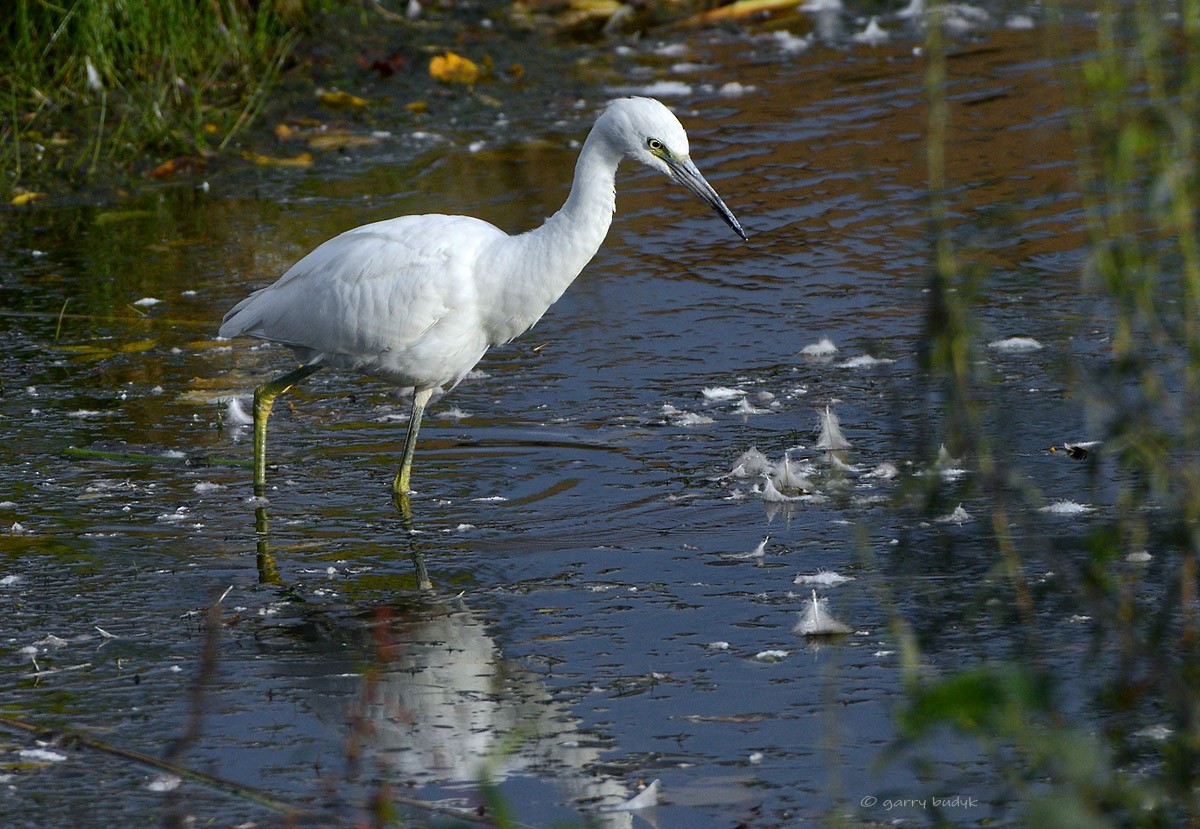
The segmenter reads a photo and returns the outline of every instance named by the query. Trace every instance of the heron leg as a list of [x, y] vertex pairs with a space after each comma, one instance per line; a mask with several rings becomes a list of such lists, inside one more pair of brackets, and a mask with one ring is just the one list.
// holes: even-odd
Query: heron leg
[[305, 365], [286, 373], [260, 386], [255, 390], [253, 415], [254, 421], [254, 491], [256, 496], [265, 495], [265, 450], [267, 423], [275, 399], [301, 381], [321, 368], [319, 365]]
[[411, 491], [410, 485], [411, 467], [424, 410], [433, 393], [433, 389], [416, 389], [413, 396], [412, 411], [404, 446], [401, 466], [394, 479], [392, 488], [394, 497], [399, 500], [405, 500]]

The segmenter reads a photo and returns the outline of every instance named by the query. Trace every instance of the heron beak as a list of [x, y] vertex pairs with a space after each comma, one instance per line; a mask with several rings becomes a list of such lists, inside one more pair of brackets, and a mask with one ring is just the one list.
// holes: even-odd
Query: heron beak
[[718, 194], [705, 179], [688, 156], [676, 157], [664, 155], [663, 160], [667, 165], [673, 178], [711, 207], [743, 240], [747, 240], [747, 235], [737, 220]]

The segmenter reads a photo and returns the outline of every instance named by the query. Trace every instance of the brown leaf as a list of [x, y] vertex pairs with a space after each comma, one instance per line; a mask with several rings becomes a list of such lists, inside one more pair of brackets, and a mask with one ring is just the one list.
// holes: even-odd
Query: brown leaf
[[206, 163], [203, 157], [197, 156], [184, 155], [173, 158], [163, 162], [156, 167], [149, 174], [151, 178], [160, 179], [166, 178], [181, 174], [192, 173], [204, 169]]

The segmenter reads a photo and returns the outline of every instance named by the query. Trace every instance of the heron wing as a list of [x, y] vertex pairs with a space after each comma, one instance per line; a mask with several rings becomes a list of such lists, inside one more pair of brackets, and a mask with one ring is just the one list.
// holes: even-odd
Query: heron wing
[[449, 313], [476, 312], [476, 277], [473, 266], [480, 248], [505, 235], [495, 226], [474, 218], [434, 214], [398, 218], [359, 227], [328, 240], [291, 267], [278, 281], [243, 300], [225, 316], [219, 334], [224, 337], [246, 335], [277, 342], [313, 353], [371, 359], [414, 343]]

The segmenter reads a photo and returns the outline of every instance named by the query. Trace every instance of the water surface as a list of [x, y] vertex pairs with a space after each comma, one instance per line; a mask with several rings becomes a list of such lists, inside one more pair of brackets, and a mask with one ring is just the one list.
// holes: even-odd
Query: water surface
[[[0, 266], [9, 349], [0, 364], [5, 432], [0, 541], [6, 714], [80, 730], [118, 746], [162, 757], [195, 725], [174, 760], [341, 820], [361, 819], [380, 788], [474, 808], [482, 775], [497, 783], [520, 820], [539, 825], [590, 816], [604, 826], [644, 825], [630, 814], [595, 811], [633, 795], [638, 780], [663, 780], [656, 827], [817, 824], [840, 814], [877, 822], [931, 817], [920, 805], [884, 808], [884, 801], [935, 794], [973, 799], [953, 817], [964, 826], [1013, 817], [985, 762], [969, 746], [949, 742], [919, 778], [911, 763], [881, 761], [902, 687], [889, 621], [896, 612], [916, 631], [932, 669], [951, 670], [1014, 651], [1014, 599], [995, 562], [985, 502], [966, 473], [941, 485], [945, 516], [960, 504], [973, 519], [941, 521], [906, 506], [900, 488], [934, 459], [939, 403], [918, 377], [931, 246], [926, 214], [924, 65], [902, 33], [886, 46], [817, 45], [795, 52], [774, 36], [702, 33], [615, 49], [611, 59], [636, 84], [679, 81], [689, 92], [669, 99], [690, 131], [694, 158], [751, 234], [744, 244], [705, 208], [646, 170], [622, 169], [611, 237], [581, 278], [526, 337], [485, 357], [478, 373], [430, 408], [414, 468], [413, 533], [387, 498], [403, 439], [406, 398], [375, 381], [321, 371], [277, 404], [271, 427], [268, 535], [257, 533], [248, 467], [209, 462], [250, 458], [249, 432], [225, 421], [225, 402], [291, 366], [283, 348], [214, 339], [222, 312], [329, 236], [360, 223], [410, 212], [470, 212], [513, 232], [534, 226], [566, 197], [578, 142], [611, 88], [537, 105], [514, 98], [486, 136], [427, 127], [436, 137], [413, 141], [399, 127], [382, 147], [306, 170], [231, 171], [202, 191], [181, 184], [135, 197], [130, 204], [9, 214]], [[1103, 503], [1103, 487], [1045, 446], [1087, 436], [1082, 408], [1067, 393], [1066, 361], [1104, 347], [1077, 307], [1083, 235], [1062, 101], [1038, 31], [996, 26], [953, 47], [949, 166], [956, 237], [989, 271], [979, 343], [1015, 336], [1036, 338], [1040, 351], [979, 350], [993, 381], [985, 390], [1007, 449], [1048, 498]], [[170, 794], [150, 790], [154, 771], [92, 750], [63, 748], [64, 761], [12, 765], [0, 811], [6, 825], [70, 826], [158, 820], [173, 809], [222, 825], [278, 820], [267, 808], [190, 780]], [[758, 480], [722, 477], [749, 448], [814, 463], [819, 498], [768, 504]], [[792, 631], [811, 589], [792, 580], [827, 569], [855, 580], [816, 590], [855, 634], [812, 642]], [[1067, 671], [1082, 669], [1088, 634], [1052, 599], [1041, 620]], [[1033, 521], [1030, 567], [1054, 539], [1070, 546], [1089, 519], [1048, 516]], [[823, 410], [834, 410], [851, 445], [840, 473], [815, 446]], [[222, 596], [215, 667], [204, 670], [205, 610]], [[738, 389], [758, 414], [704, 397], [710, 387]], [[436, 590], [416, 589], [412, 554], [423, 556]], [[69, 447], [181, 459], [72, 456]], [[801, 355], [822, 337], [838, 347], [828, 360]], [[8, 750], [34, 746], [32, 737], [9, 735]], [[899, 479], [869, 475], [891, 463]], [[769, 535], [762, 559], [744, 557]]]

